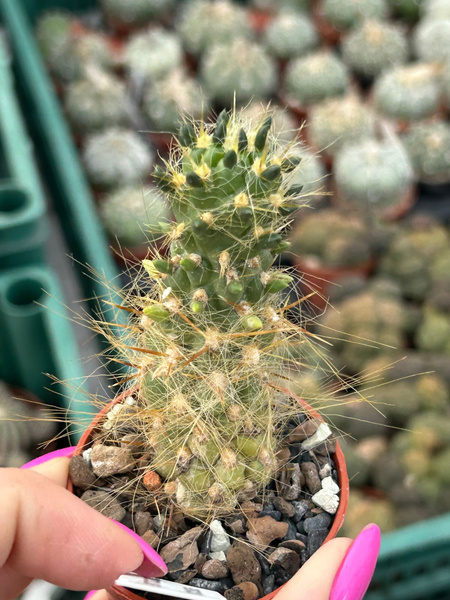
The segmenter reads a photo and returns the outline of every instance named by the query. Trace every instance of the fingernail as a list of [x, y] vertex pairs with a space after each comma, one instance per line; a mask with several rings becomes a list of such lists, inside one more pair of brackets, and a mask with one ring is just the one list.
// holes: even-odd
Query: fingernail
[[379, 527], [374, 524], [370, 524], [363, 529], [353, 542], [341, 564], [334, 580], [329, 600], [362, 600], [368, 588], [374, 572], [380, 548], [381, 537]]
[[97, 592], [99, 590], [93, 590], [91, 591], [85, 596], [84, 600], [88, 600], [92, 598]]
[[127, 533], [138, 543], [144, 555], [144, 559], [141, 565], [133, 572], [144, 577], [161, 577], [167, 574], [168, 568], [158, 553], [138, 535], [121, 523], [115, 521], [117, 525], [123, 529]]
[[22, 469], [27, 469], [38, 466], [47, 462], [53, 459], [63, 457], [71, 457], [74, 453], [76, 449], [76, 445], [72, 447], [68, 447], [51, 452], [37, 458], [25, 464], [20, 467]]

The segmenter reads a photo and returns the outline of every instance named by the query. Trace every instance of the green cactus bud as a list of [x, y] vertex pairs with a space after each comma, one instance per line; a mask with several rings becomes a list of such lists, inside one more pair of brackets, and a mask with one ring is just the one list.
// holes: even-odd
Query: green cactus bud
[[372, 20], [367, 20], [352, 30], [345, 39], [342, 45], [343, 61], [356, 73], [368, 79], [374, 78], [387, 69], [406, 62], [409, 54], [408, 41], [402, 29], [398, 26], [380, 21]]
[[237, 155], [235, 151], [231, 150], [227, 152], [223, 158], [223, 164], [227, 169], [231, 169], [234, 168], [237, 163]]
[[168, 320], [170, 317], [170, 312], [162, 306], [158, 305], [152, 305], [144, 308], [143, 311], [144, 315], [150, 318], [156, 322], [162, 322]]
[[398, 119], [408, 121], [417, 121], [433, 115], [439, 107], [441, 93], [437, 78], [437, 71], [433, 65], [421, 63], [416, 63], [406, 66], [397, 66], [383, 73], [374, 85], [373, 92], [375, 106], [382, 116], [393, 119]]
[[350, 81], [348, 72], [343, 62], [335, 55], [327, 51], [320, 51], [292, 61], [288, 66], [285, 79], [285, 89], [288, 99], [295, 104], [307, 106], [326, 99], [344, 95], [348, 90]]
[[292, 277], [286, 274], [281, 273], [271, 277], [268, 281], [265, 288], [267, 293], [277, 293], [284, 289], [290, 285], [293, 279]]
[[354, 27], [363, 18], [367, 18], [386, 19], [389, 14], [389, 5], [387, 0], [325, 0], [323, 7], [324, 15], [328, 22], [334, 27], [339, 30], [345, 30]]
[[239, 132], [238, 147], [238, 151], [241, 153], [247, 150], [248, 145], [248, 141], [247, 136], [245, 130], [241, 129]]
[[118, 128], [110, 128], [98, 133], [93, 134], [87, 138], [82, 153], [83, 160], [89, 180], [94, 185], [107, 189], [128, 186], [138, 185], [149, 176], [154, 157], [152, 150], [137, 133], [131, 130]]
[[257, 331], [263, 328], [263, 324], [260, 318], [256, 316], [249, 316], [245, 318], [244, 317], [243, 324], [244, 328], [248, 331]]

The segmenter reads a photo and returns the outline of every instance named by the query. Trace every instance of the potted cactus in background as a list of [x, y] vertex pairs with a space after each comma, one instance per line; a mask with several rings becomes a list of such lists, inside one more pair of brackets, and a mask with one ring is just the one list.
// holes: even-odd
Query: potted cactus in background
[[437, 120], [430, 122], [422, 122], [412, 125], [409, 131], [401, 137], [409, 156], [417, 178], [420, 182], [432, 185], [450, 182], [450, 127], [449, 123], [442, 120]]
[[[281, 233], [301, 201], [300, 189], [290, 183], [299, 160], [285, 146], [278, 146], [270, 133], [271, 115], [250, 130], [240, 116], [223, 111], [213, 125], [184, 123], [170, 160], [155, 168], [154, 177], [171, 205], [176, 222], [162, 226], [170, 243], [169, 256], [143, 261], [142, 281], [136, 280], [122, 307], [131, 315], [130, 327], [120, 340], [103, 331], [133, 370], [121, 394], [102, 410], [82, 437], [70, 468], [73, 490], [92, 506], [127, 523], [157, 549], [169, 567], [168, 578], [195, 587], [219, 591], [231, 598], [243, 588], [228, 591], [245, 583], [255, 595], [271, 593], [289, 579], [312, 553], [339, 530], [347, 502], [347, 483], [342, 455], [326, 423], [282, 384], [291, 364], [289, 347], [320, 354], [316, 340], [300, 326], [289, 321], [284, 313], [290, 307], [283, 298], [292, 278], [286, 271], [272, 266], [278, 254], [289, 246]], [[112, 590], [113, 597], [138, 598], [125, 589]], [[95, 488], [101, 478], [102, 490]]]
[[264, 42], [270, 53], [277, 58], [281, 60], [285, 60], [304, 55], [318, 46], [319, 42], [319, 38], [312, 22], [308, 16], [298, 12], [284, 11], [277, 16], [268, 27], [264, 35]]
[[390, 9], [389, 4], [387, 0], [321, 0], [316, 2], [314, 7], [316, 24], [318, 30], [326, 42], [335, 43], [339, 41], [341, 34], [357, 25], [359, 21], [365, 18], [385, 19], [389, 15]]

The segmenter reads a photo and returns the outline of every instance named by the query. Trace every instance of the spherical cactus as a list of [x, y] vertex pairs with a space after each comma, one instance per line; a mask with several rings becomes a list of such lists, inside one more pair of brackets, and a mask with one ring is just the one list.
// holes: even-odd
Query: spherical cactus
[[450, 16], [446, 19], [427, 19], [420, 22], [416, 27], [414, 34], [414, 47], [417, 57], [424, 62], [430, 62], [439, 61], [443, 63], [450, 61]]
[[347, 69], [341, 60], [335, 55], [327, 51], [321, 51], [293, 61], [288, 65], [285, 80], [285, 93], [288, 100], [300, 105], [305, 106], [330, 98], [344, 95], [348, 90], [350, 81]]
[[355, 266], [368, 261], [371, 255], [371, 237], [369, 228], [357, 216], [345, 214], [345, 215], [333, 210], [326, 210], [303, 215], [300, 219], [291, 236], [292, 251], [298, 255], [310, 257], [322, 264], [333, 267]]
[[345, 38], [342, 44], [342, 51], [344, 62], [354, 71], [366, 79], [370, 79], [379, 75], [382, 71], [399, 64], [405, 63], [408, 57], [408, 41], [401, 27], [393, 24], [374, 20], [367, 20], [355, 27]]
[[419, 398], [420, 404], [422, 409], [428, 411], [444, 412], [449, 404], [450, 400], [450, 390], [444, 379], [434, 373], [422, 375], [415, 381], [415, 387]]
[[323, 336], [333, 336], [333, 352], [339, 355], [343, 364], [352, 372], [357, 373], [361, 372], [368, 361], [378, 356], [381, 352], [388, 356], [395, 356], [395, 350], [403, 347], [405, 322], [402, 304], [393, 298], [382, 298], [366, 290], [356, 296], [347, 298], [334, 310], [328, 310], [321, 319], [319, 331]]
[[450, 318], [447, 314], [427, 307], [424, 312], [423, 319], [416, 333], [415, 342], [418, 349], [425, 352], [440, 353], [450, 356]]
[[67, 86], [64, 101], [65, 110], [74, 131], [79, 134], [88, 133], [108, 127], [126, 124], [129, 117], [129, 104], [125, 86], [119, 79], [96, 68], [88, 68], [85, 77], [71, 83]]
[[161, 236], [161, 230], [160, 223], [169, 223], [170, 215], [167, 204], [161, 194], [156, 188], [136, 186], [123, 188], [109, 194], [102, 198], [99, 208], [101, 219], [110, 238], [118, 241], [120, 245], [129, 248], [140, 246]]
[[153, 19], [165, 14], [173, 8], [174, 0], [100, 0], [100, 4], [104, 14], [109, 22], [127, 27], [134, 27], [146, 25]]
[[138, 78], [148, 79], [152, 81], [160, 79], [166, 76], [172, 71], [182, 65], [183, 59], [183, 54], [180, 41], [174, 33], [159, 27], [151, 27], [145, 31], [137, 33], [131, 36], [124, 51], [123, 61], [125, 70], [128, 72], [131, 78]]
[[274, 19], [267, 29], [264, 36], [264, 42], [271, 54], [280, 59], [287, 59], [304, 55], [316, 47], [319, 42], [319, 38], [312, 22], [307, 16], [296, 12], [282, 12]]
[[398, 282], [405, 298], [416, 301], [424, 300], [431, 286], [430, 267], [449, 245], [449, 237], [445, 227], [430, 217], [423, 215], [419, 215], [402, 224], [400, 228], [392, 239], [379, 265], [379, 272]]
[[442, 77], [442, 83], [444, 95], [444, 98], [447, 106], [450, 110], [450, 62], [444, 67]]
[[221, 44], [213, 46], [207, 51], [203, 57], [200, 68], [200, 76], [205, 89], [214, 101], [224, 104], [232, 103], [234, 96], [238, 102], [244, 102], [253, 98], [261, 99], [267, 97], [275, 91], [277, 80], [277, 72], [272, 58], [268, 56], [264, 49], [259, 45], [244, 39], [237, 39], [229, 44]]
[[404, 136], [403, 141], [418, 179], [425, 182], [434, 183], [444, 183], [450, 181], [450, 125], [444, 121], [433, 121], [414, 124]]
[[389, 6], [387, 0], [324, 0], [323, 5], [324, 16], [330, 24], [339, 30], [345, 30], [355, 26], [362, 18], [368, 18], [385, 19], [389, 14]]
[[370, 394], [370, 402], [382, 412], [387, 418], [387, 425], [395, 427], [405, 427], [410, 418], [419, 413], [420, 409], [420, 399], [416, 389], [414, 378], [409, 380], [389, 382], [387, 385], [377, 386], [365, 393]]
[[300, 146], [292, 151], [296, 154], [300, 160], [300, 164], [292, 175], [292, 184], [301, 187], [301, 192], [305, 202], [311, 207], [318, 201], [323, 198], [327, 190], [326, 171], [323, 164], [316, 154], [306, 147]]
[[235, 38], [250, 38], [250, 31], [247, 16], [243, 8], [227, 0], [194, 0], [194, 1], [186, 3], [177, 26], [180, 35], [187, 50], [197, 56], [208, 50], [214, 45], [232, 42]]
[[423, 20], [445, 20], [450, 19], [450, 3], [446, 0], [422, 0], [421, 5], [421, 14]]
[[36, 36], [39, 48], [46, 62], [52, 67], [56, 62], [61, 51], [71, 37], [71, 33], [75, 20], [71, 14], [60, 11], [51, 11], [44, 13], [39, 20], [36, 27]]
[[397, 517], [395, 505], [386, 499], [380, 499], [366, 496], [362, 493], [355, 490], [352, 493], [344, 525], [342, 531], [345, 536], [356, 537], [363, 528], [371, 523], [377, 523], [384, 534], [397, 528]]
[[[277, 104], [271, 103], [270, 108], [270, 113], [272, 116], [272, 125], [273, 135], [277, 137], [278, 142], [287, 145], [295, 140], [298, 134], [299, 129], [296, 121], [288, 111]], [[254, 123], [260, 122], [267, 114], [267, 109], [265, 105], [258, 100], [254, 100], [241, 110], [243, 117]]]
[[104, 189], [116, 188], [140, 183], [149, 177], [154, 155], [151, 149], [139, 135], [131, 130], [119, 128], [112, 128], [93, 134], [87, 138], [83, 150], [83, 160], [89, 180], [94, 185]]
[[373, 140], [366, 140], [356, 144], [344, 147], [335, 157], [335, 182], [337, 191], [344, 202], [356, 205], [363, 210], [371, 209], [377, 212], [381, 212], [399, 205], [411, 189], [412, 171], [407, 155], [400, 145], [389, 142]]
[[433, 65], [418, 63], [405, 66], [398, 66], [382, 74], [375, 84], [373, 90], [373, 94], [375, 106], [382, 116], [392, 119], [406, 121], [416, 121], [432, 115], [438, 110], [440, 102], [441, 92], [437, 77], [437, 71]]
[[320, 152], [331, 157], [345, 145], [375, 136], [375, 116], [372, 110], [355, 95], [350, 95], [345, 97], [330, 99], [312, 108], [309, 114], [308, 133], [310, 143]]
[[180, 127], [181, 115], [188, 115], [193, 118], [197, 119], [208, 113], [208, 99], [203, 92], [198, 82], [187, 74], [183, 69], [177, 69], [156, 84], [150, 84], [143, 98], [143, 110], [150, 122], [152, 130], [173, 132]]

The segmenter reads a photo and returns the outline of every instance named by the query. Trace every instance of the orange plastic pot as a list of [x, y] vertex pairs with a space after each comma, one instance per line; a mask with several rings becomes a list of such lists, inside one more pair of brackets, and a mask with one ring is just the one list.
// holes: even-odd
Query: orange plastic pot
[[[338, 443], [336, 445], [336, 451], [333, 457], [338, 475], [338, 479], [340, 490], [340, 502], [332, 526], [324, 543], [335, 538], [343, 523], [347, 509], [349, 493], [349, 482], [344, 455]], [[124, 397], [130, 394], [129, 390], [119, 395], [104, 407], [94, 418], [91, 424], [82, 435], [75, 451], [75, 455], [80, 455], [89, 444], [93, 433], [99, 427], [105, 416], [113, 406], [120, 402]], [[139, 596], [133, 592], [119, 586], [114, 586], [107, 591], [114, 600], [142, 600], [142, 596]], [[287, 389], [282, 389], [283, 392], [298, 400], [299, 404], [305, 409], [310, 416], [318, 418], [322, 418], [317, 411], [310, 407], [308, 403], [298, 397]], [[281, 588], [281, 587], [260, 599], [262, 600], [271, 600]], [[73, 485], [69, 478], [68, 487], [68, 491], [73, 491]]]

